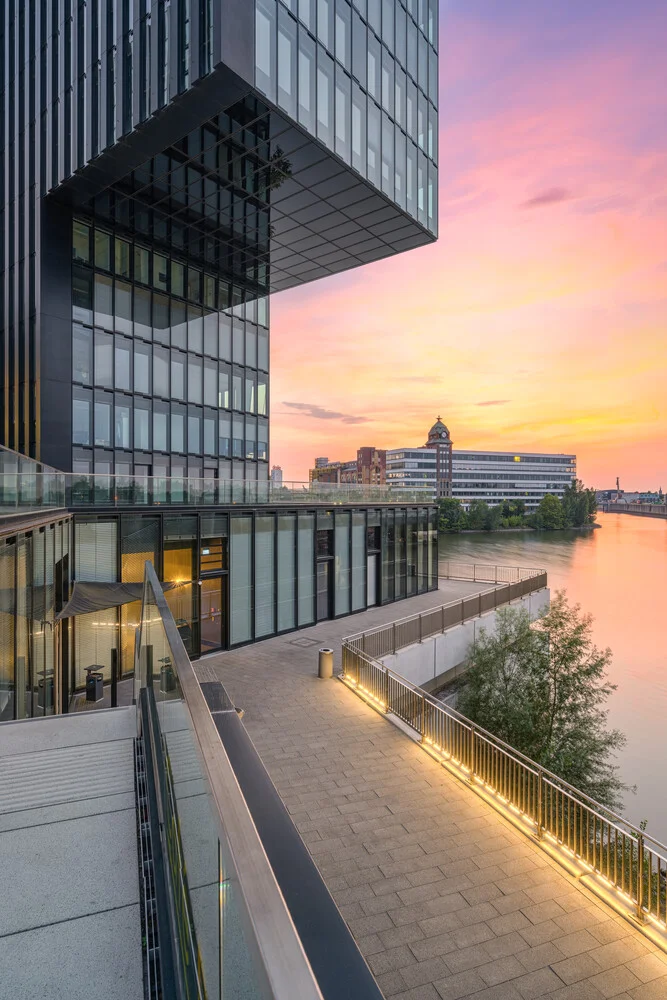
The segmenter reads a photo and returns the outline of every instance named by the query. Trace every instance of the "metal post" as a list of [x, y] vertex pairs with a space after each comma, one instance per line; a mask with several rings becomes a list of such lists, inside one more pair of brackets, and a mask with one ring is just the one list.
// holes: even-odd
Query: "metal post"
[[419, 617], [419, 643], [421, 644], [423, 640], [423, 625], [422, 616], [420, 612]]
[[118, 650], [114, 647], [111, 651], [111, 707], [116, 709], [118, 702]]
[[645, 919], [643, 908], [644, 882], [644, 839], [642, 834], [638, 834], [638, 841], [637, 881], [637, 892], [636, 915], [639, 922], [643, 923]]
[[481, 619], [482, 614], [482, 610], [481, 591], [478, 595], [478, 617], [480, 617]]
[[26, 659], [23, 655], [16, 658], [15, 685], [15, 719], [21, 719], [26, 717]]
[[445, 631], [445, 605], [441, 606], [441, 632], [444, 633]]
[[468, 779], [471, 784], [474, 782], [476, 767], [476, 751], [475, 728], [473, 724], [470, 729], [471, 737], [470, 762], [469, 778]]
[[386, 712], [388, 713], [390, 709], [390, 690], [389, 675], [389, 671], [387, 667], [385, 667], [385, 700]]
[[426, 722], [426, 701], [425, 696], [422, 692], [421, 701], [421, 713], [420, 736], [421, 742], [423, 742], [425, 738]]
[[543, 774], [541, 768], [538, 772], [538, 790], [537, 813], [537, 834], [538, 840], [542, 840], [543, 826], [542, 822], [543, 808]]
[[394, 622], [392, 626], [392, 640], [393, 654], [396, 654], [396, 623]]

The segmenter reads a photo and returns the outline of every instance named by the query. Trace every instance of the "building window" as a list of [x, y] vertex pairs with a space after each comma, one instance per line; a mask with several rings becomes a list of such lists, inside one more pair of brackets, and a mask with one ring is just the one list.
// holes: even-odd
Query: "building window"
[[279, 11], [278, 36], [278, 103], [280, 107], [284, 108], [291, 117], [296, 118], [297, 64], [297, 48], [296, 44], [297, 24], [281, 5]]
[[171, 418], [171, 448], [172, 452], [185, 453], [184, 425], [184, 415], [180, 413], [172, 413]]
[[144, 408], [135, 406], [134, 411], [134, 444], [135, 448], [143, 450], [149, 450], [150, 446], [150, 411]]
[[298, 61], [299, 67], [298, 90], [298, 120], [310, 133], [314, 134], [316, 126], [315, 112], [316, 96], [316, 47], [314, 42], [303, 29], [299, 29], [299, 50]]
[[271, 100], [276, 101], [276, 7], [275, 0], [256, 0], [255, 47], [256, 86]]
[[74, 324], [73, 331], [73, 381], [86, 385], [92, 385], [92, 330]]
[[85, 263], [91, 263], [90, 240], [90, 227], [84, 223], [75, 220], [73, 223], [73, 259]]
[[91, 406], [90, 400], [81, 398], [73, 398], [73, 432], [72, 439], [74, 444], [89, 446], [91, 442], [90, 428]]
[[111, 402], [101, 401], [96, 400], [94, 407], [94, 441], [96, 446], [107, 447], [111, 447]]
[[131, 415], [130, 406], [116, 402], [115, 407], [115, 431], [114, 438], [116, 448], [128, 449], [131, 447], [130, 440], [130, 425]]

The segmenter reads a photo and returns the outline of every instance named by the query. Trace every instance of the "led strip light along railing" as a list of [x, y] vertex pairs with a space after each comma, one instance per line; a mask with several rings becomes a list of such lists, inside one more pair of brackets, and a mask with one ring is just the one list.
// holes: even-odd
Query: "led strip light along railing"
[[[544, 768], [396, 673], [363, 650], [365, 632], [343, 640], [341, 681], [376, 710], [397, 718], [418, 736], [423, 748], [503, 814], [577, 878], [586, 878], [585, 885], [638, 927], [659, 947], [667, 952], [667, 847]], [[395, 632], [395, 622], [379, 628]]]

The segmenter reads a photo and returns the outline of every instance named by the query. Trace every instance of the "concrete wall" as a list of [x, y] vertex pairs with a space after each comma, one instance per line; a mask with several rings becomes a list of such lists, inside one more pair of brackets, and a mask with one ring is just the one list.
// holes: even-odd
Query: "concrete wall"
[[[461, 673], [470, 648], [482, 628], [492, 635], [495, 631], [497, 610], [495, 609], [479, 617], [450, 628], [446, 632], [400, 650], [395, 654], [383, 657], [381, 662], [395, 672], [415, 684], [434, 691]], [[546, 588], [537, 592], [514, 601], [511, 606], [525, 608], [534, 619], [550, 604], [550, 590]]]

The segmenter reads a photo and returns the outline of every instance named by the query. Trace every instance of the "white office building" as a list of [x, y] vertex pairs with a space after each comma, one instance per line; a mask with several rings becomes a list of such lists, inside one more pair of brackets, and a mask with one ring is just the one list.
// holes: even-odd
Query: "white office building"
[[453, 470], [452, 495], [461, 500], [466, 507], [474, 500], [482, 500], [492, 506], [506, 500], [521, 500], [525, 503], [527, 512], [536, 509], [545, 494], [552, 494], [562, 497], [565, 488], [576, 476], [576, 456], [561, 454], [453, 450]]
[[[565, 488], [576, 476], [576, 456], [560, 454], [454, 450], [452, 454], [452, 497], [460, 499], [466, 509], [472, 500], [482, 500], [492, 506], [507, 500], [523, 500], [527, 512], [536, 509], [543, 496], [548, 493], [561, 497]], [[428, 448], [400, 448], [387, 451], [386, 470], [387, 484], [397, 488], [423, 492], [425, 498], [437, 498], [436, 452]]]
[[424, 493], [425, 498], [432, 500], [437, 496], [437, 454], [435, 450], [424, 447], [419, 448], [403, 448], [388, 450], [386, 454], [386, 477], [387, 485], [393, 488], [404, 488], [411, 491], [419, 491]]

